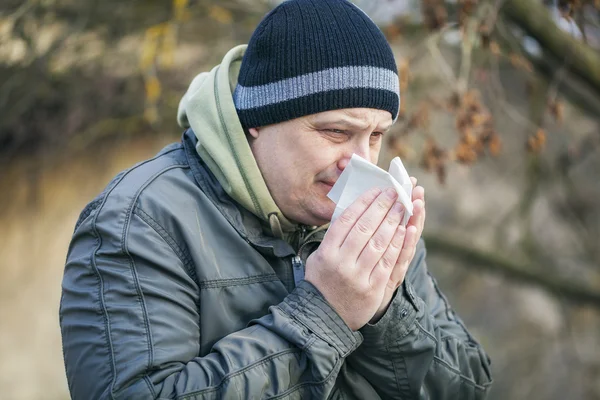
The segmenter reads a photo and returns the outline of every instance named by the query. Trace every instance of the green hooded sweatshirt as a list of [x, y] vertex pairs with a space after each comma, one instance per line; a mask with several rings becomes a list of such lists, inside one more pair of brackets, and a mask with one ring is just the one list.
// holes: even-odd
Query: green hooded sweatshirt
[[237, 79], [246, 45], [240, 45], [229, 51], [221, 63], [209, 72], [203, 72], [196, 76], [180, 102], [177, 116], [179, 125], [184, 128], [191, 127], [198, 139], [197, 152], [231, 197], [262, 220], [268, 224], [273, 234], [283, 239], [299, 227], [284, 216], [271, 196], [257, 164], [237, 114], [233, 100], [233, 93], [237, 83]]

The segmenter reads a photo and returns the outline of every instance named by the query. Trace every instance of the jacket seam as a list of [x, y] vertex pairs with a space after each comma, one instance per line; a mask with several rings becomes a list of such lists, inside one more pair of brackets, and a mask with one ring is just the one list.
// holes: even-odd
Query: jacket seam
[[[193, 271], [192, 266], [190, 260], [190, 267], [187, 268], [183, 257], [177, 252], [176, 247], [178, 248], [175, 242], [165, 229], [153, 219], [139, 207], [135, 207], [133, 214], [137, 216], [152, 229], [170, 246], [172, 250], [178, 257], [184, 266], [184, 269], [188, 275], [194, 282], [199, 287], [196, 275]], [[199, 295], [196, 304], [197, 309], [200, 310], [201, 306], [200, 302], [202, 297]], [[141, 214], [139, 212], [143, 213], [147, 216], [148, 220]], [[165, 236], [160, 232], [164, 232]]]
[[464, 375], [458, 370], [454, 368], [442, 359], [437, 356], [434, 356], [433, 360], [439, 364], [440, 364], [460, 378], [462, 382], [469, 384], [475, 388], [484, 391], [488, 389], [486, 387], [477, 383], [472, 379]]
[[[390, 364], [391, 362], [393, 372], [396, 379], [394, 379], [396, 388], [398, 392], [402, 392], [402, 390], [400, 386], [400, 371], [398, 371], [394, 357], [390, 357]], [[384, 345], [387, 353], [389, 354], [393, 354], [391, 347], [389, 342], [384, 339]]]
[[336, 370], [339, 374], [339, 367], [342, 359], [338, 359], [335, 363], [333, 367], [327, 377], [321, 381], [311, 382], [306, 382], [298, 383], [282, 393], [275, 396], [268, 398], [271, 399], [280, 399], [290, 395], [306, 386], [311, 386], [315, 387], [324, 385], [331, 381], [332, 379], [337, 377]]
[[[151, 162], [165, 155], [178, 150], [178, 148], [173, 149], [149, 159], [126, 171], [110, 189], [106, 193], [98, 210], [93, 219], [91, 226], [98, 243], [92, 255], [91, 261], [93, 269], [99, 281], [98, 295], [102, 310], [102, 313], [105, 324], [105, 332], [111, 368], [112, 376], [109, 386], [109, 398], [115, 400], [114, 391], [114, 387], [117, 377], [117, 373], [114, 354], [114, 349], [111, 337], [111, 325], [104, 293], [104, 281], [96, 262], [97, 253], [102, 245], [102, 238], [97, 227], [97, 221], [101, 211], [113, 190], [133, 171], [137, 168], [143, 165]], [[147, 185], [144, 185], [133, 198], [132, 203], [136, 201], [141, 191]], [[153, 178], [148, 181], [154, 180], [154, 176]], [[159, 172], [164, 172], [164, 169]]]
[[224, 279], [203, 281], [199, 282], [200, 289], [216, 288], [236, 286], [246, 285], [258, 283], [271, 282], [279, 280], [275, 273], [270, 273], [268, 274], [264, 274], [241, 278]]
[[162, 226], [140, 207], [136, 206], [132, 212], [137, 215], [159, 235], [171, 248], [183, 264], [188, 274], [193, 281], [198, 285], [198, 280], [193, 268], [191, 256], [181, 248], [167, 230], [162, 227]]
[[146, 383], [153, 398], [156, 398], [157, 396], [153, 385], [147, 373], [143, 378]]
[[[102, 309], [102, 313], [106, 338], [106, 342], [108, 349], [108, 354], [110, 362], [112, 377], [109, 387], [109, 397], [114, 400], [114, 384], [116, 380], [116, 367], [114, 359], [114, 351], [111, 338], [110, 318], [108, 316], [108, 312], [104, 296], [104, 281], [96, 263], [96, 255], [102, 244], [102, 238], [98, 231], [96, 224], [99, 213], [99, 211], [94, 217], [91, 224], [93, 232], [97, 239], [97, 244], [91, 258], [92, 267], [96, 275], [99, 282], [98, 293], [98, 298]], [[127, 173], [124, 173], [118, 181], [106, 194], [102, 200], [102, 204], [98, 208], [100, 211], [106, 202], [113, 189], [123, 180]]]
[[[460, 370], [455, 368], [449, 364], [444, 360], [438, 356], [434, 355], [433, 360], [445, 367], [459, 377], [462, 381], [466, 381], [468, 383], [481, 390], [485, 390], [485, 388], [474, 381], [470, 378], [462, 374]], [[437, 348], [439, 345], [439, 341], [427, 331], [424, 328], [418, 321], [417, 323], [419, 330], [435, 342]]]
[[178, 168], [187, 168], [187, 166], [176, 163], [167, 166], [158, 171], [143, 183], [132, 198], [126, 213], [121, 240], [121, 250], [129, 259], [129, 263], [134, 286], [135, 286], [138, 300], [142, 312], [142, 316], [147, 339], [148, 355], [148, 363], [146, 367], [148, 370], [154, 364], [153, 344], [153, 339], [149, 324], [149, 318], [140, 283], [138, 277], [135, 262], [129, 251], [127, 244], [129, 237], [129, 233], [130, 223], [140, 195], [156, 178], [173, 169]]
[[229, 374], [225, 375], [217, 385], [215, 386], [199, 390], [187, 393], [179, 397], [179, 399], [183, 400], [197, 395], [214, 392], [220, 390], [225, 383], [229, 381], [233, 378], [244, 373], [249, 370], [267, 363], [276, 358], [289, 354], [301, 352], [300, 348], [291, 348], [272, 354], [261, 359], [249, 365]]
[[74, 232], [76, 232], [86, 218], [88, 218], [99, 206], [103, 201], [103, 197], [101, 197], [95, 200], [94, 200], [87, 205], [78, 219], [75, 226]]
[[[410, 330], [407, 325], [404, 334], [399, 337], [395, 340], [390, 341], [390, 351], [392, 345], [396, 347], [396, 354], [400, 355], [398, 360], [393, 361], [394, 368], [394, 372], [396, 377], [396, 382], [400, 393], [401, 393], [408, 398], [411, 398], [411, 383], [407, 376], [407, 373], [403, 374], [402, 375], [401, 371], [408, 371], [408, 367], [406, 363], [406, 357], [402, 355], [401, 345], [400, 343], [401, 339], [405, 337], [409, 334]], [[412, 324], [418, 324], [416, 318]], [[402, 369], [400, 363], [402, 363]]]
[[415, 321], [415, 323], [421, 332], [435, 342], [437, 348], [438, 344], [439, 346], [438, 340], [436, 337], [429, 332], [421, 325], [419, 321]]
[[435, 278], [431, 275], [429, 271], [426, 272], [432, 282], [437, 294], [442, 300], [444, 304], [444, 310], [447, 317], [450, 321], [456, 322], [458, 326], [462, 329], [463, 333], [467, 336], [470, 341], [474, 341], [474, 340], [460, 319], [456, 318], [454, 310], [450, 307], [448, 302], [444, 294], [440, 290], [438, 286]]
[[152, 366], [154, 361], [153, 346], [153, 340], [149, 326], [149, 319], [140, 283], [138, 277], [135, 262], [128, 249], [128, 239], [130, 223], [133, 215], [134, 206], [142, 190], [147, 186], [148, 182], [141, 187], [134, 197], [129, 206], [126, 213], [120, 244], [121, 244], [121, 251], [128, 257], [130, 270], [131, 275], [136, 292], [136, 296], [142, 313], [142, 317], [146, 336], [148, 356], [147, 357], [147, 364], [146, 368], [148, 369]]
[[[399, 368], [394, 368], [396, 375], [397, 384], [400, 392], [408, 398], [410, 398], [411, 389], [411, 385], [410, 381], [407, 377], [403, 380], [400, 374]], [[402, 355], [397, 363], [402, 363], [405, 371], [409, 371], [406, 363], [406, 358]], [[400, 346], [397, 342], [398, 351], [400, 352]], [[405, 381], [404, 385], [400, 385], [402, 381]], [[402, 389], [405, 389], [401, 386], [405, 386], [406, 391]], [[396, 364], [396, 362], [393, 363]]]

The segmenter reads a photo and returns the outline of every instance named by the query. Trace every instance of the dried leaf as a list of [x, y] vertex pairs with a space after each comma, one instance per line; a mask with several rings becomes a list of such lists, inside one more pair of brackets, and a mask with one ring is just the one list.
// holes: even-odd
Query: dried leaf
[[553, 101], [551, 101], [548, 106], [549, 112], [553, 117], [559, 124], [563, 122], [564, 116], [564, 104], [561, 102], [557, 100]]
[[441, 149], [433, 139], [429, 138], [426, 142], [423, 151], [421, 161], [421, 167], [427, 171], [430, 172], [438, 169], [439, 164], [444, 164], [447, 159], [447, 154], [445, 150]]
[[408, 125], [412, 125], [415, 127], [425, 129], [429, 128], [430, 123], [429, 114], [429, 106], [425, 103], [421, 103], [411, 119]]
[[540, 128], [536, 133], [536, 137], [541, 146], [544, 146], [547, 138], [546, 133], [543, 129]]
[[438, 30], [446, 24], [448, 17], [444, 0], [422, 0], [421, 5], [421, 9], [424, 25], [431, 31]]
[[459, 143], [454, 152], [456, 160], [461, 163], [468, 165], [474, 163], [477, 159], [477, 153], [472, 147], [465, 143]]
[[389, 24], [386, 28], [385, 26], [384, 33], [388, 41], [392, 41], [397, 38], [401, 36], [401, 30], [398, 24], [394, 23]]
[[526, 72], [531, 72], [533, 71], [533, 67], [531, 63], [526, 59], [520, 55], [516, 54], [517, 53], [512, 53], [509, 57], [511, 64], [516, 68], [522, 69], [528, 71]]
[[490, 114], [486, 113], [476, 113], [471, 116], [471, 122], [474, 128], [475, 127], [479, 127], [489, 123], [490, 122], [492, 118]]
[[390, 136], [388, 143], [390, 151], [396, 156], [397, 156], [404, 160], [409, 159], [411, 155], [411, 152], [409, 146], [401, 141], [397, 136]]
[[476, 137], [471, 128], [466, 128], [463, 132], [463, 137], [462, 139], [463, 143], [470, 147], [473, 147], [478, 141], [477, 137]]
[[405, 59], [402, 59], [399, 63], [398, 69], [399, 75], [399, 81], [401, 93], [408, 87], [409, 79], [410, 81], [410, 76], [409, 61]]
[[535, 154], [540, 153], [543, 149], [546, 143], [546, 132], [541, 128], [539, 128], [536, 133], [528, 138], [526, 146], [527, 151]]
[[460, 106], [461, 99], [460, 98], [459, 94], [455, 92], [450, 97], [447, 102], [447, 107], [448, 111], [453, 112], [457, 110]]
[[500, 56], [501, 54], [501, 50], [499, 44], [495, 41], [491, 41], [489, 47], [490, 52], [494, 55], [496, 56]]
[[447, 173], [446, 168], [446, 164], [442, 162], [439, 162], [436, 169], [436, 173], [438, 180], [438, 182], [443, 186], [446, 182]]
[[502, 149], [502, 143], [500, 138], [498, 134], [493, 134], [490, 139], [488, 143], [488, 148], [490, 152], [491, 155], [495, 157], [499, 155]]

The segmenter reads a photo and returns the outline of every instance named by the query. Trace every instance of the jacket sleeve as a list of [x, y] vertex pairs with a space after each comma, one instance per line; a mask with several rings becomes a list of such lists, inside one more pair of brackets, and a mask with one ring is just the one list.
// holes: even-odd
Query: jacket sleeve
[[270, 307], [268, 314], [251, 322], [247, 328], [231, 334], [217, 342], [206, 356], [199, 357], [200, 330], [199, 288], [184, 270], [183, 264], [169, 242], [136, 214], [132, 213], [127, 230], [115, 229], [109, 217], [104, 224], [96, 224], [93, 215], [87, 216], [77, 228], [70, 246], [65, 269], [60, 310], [60, 319], [65, 366], [72, 399], [211, 399], [215, 398], [240, 399], [286, 396], [308, 398], [326, 398], [345, 359], [363, 341], [360, 333], [351, 331], [330, 307], [316, 288], [307, 282], [303, 282], [279, 304]]
[[384, 399], [446, 399], [477, 400], [484, 399], [492, 382], [489, 359], [482, 348], [469, 333], [460, 319], [451, 308], [435, 281], [428, 272], [425, 261], [426, 250], [423, 241], [421, 241], [404, 283], [399, 289], [385, 314], [376, 324], [363, 327], [361, 331], [364, 337], [363, 343], [348, 359], [349, 364], [367, 378]]

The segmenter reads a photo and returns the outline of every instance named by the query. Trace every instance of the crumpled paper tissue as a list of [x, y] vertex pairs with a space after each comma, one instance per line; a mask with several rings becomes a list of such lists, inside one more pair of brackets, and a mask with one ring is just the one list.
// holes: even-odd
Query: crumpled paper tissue
[[363, 193], [372, 188], [377, 187], [383, 190], [389, 187], [395, 188], [398, 194], [398, 201], [402, 203], [405, 208], [405, 213], [402, 223], [405, 227], [408, 220], [413, 213], [412, 194], [412, 190], [413, 186], [409, 176], [399, 157], [396, 157], [392, 160], [388, 171], [384, 170], [355, 154], [353, 154], [349, 163], [340, 176], [330, 191], [327, 196], [337, 205], [332, 218], [332, 222], [350, 205]]

